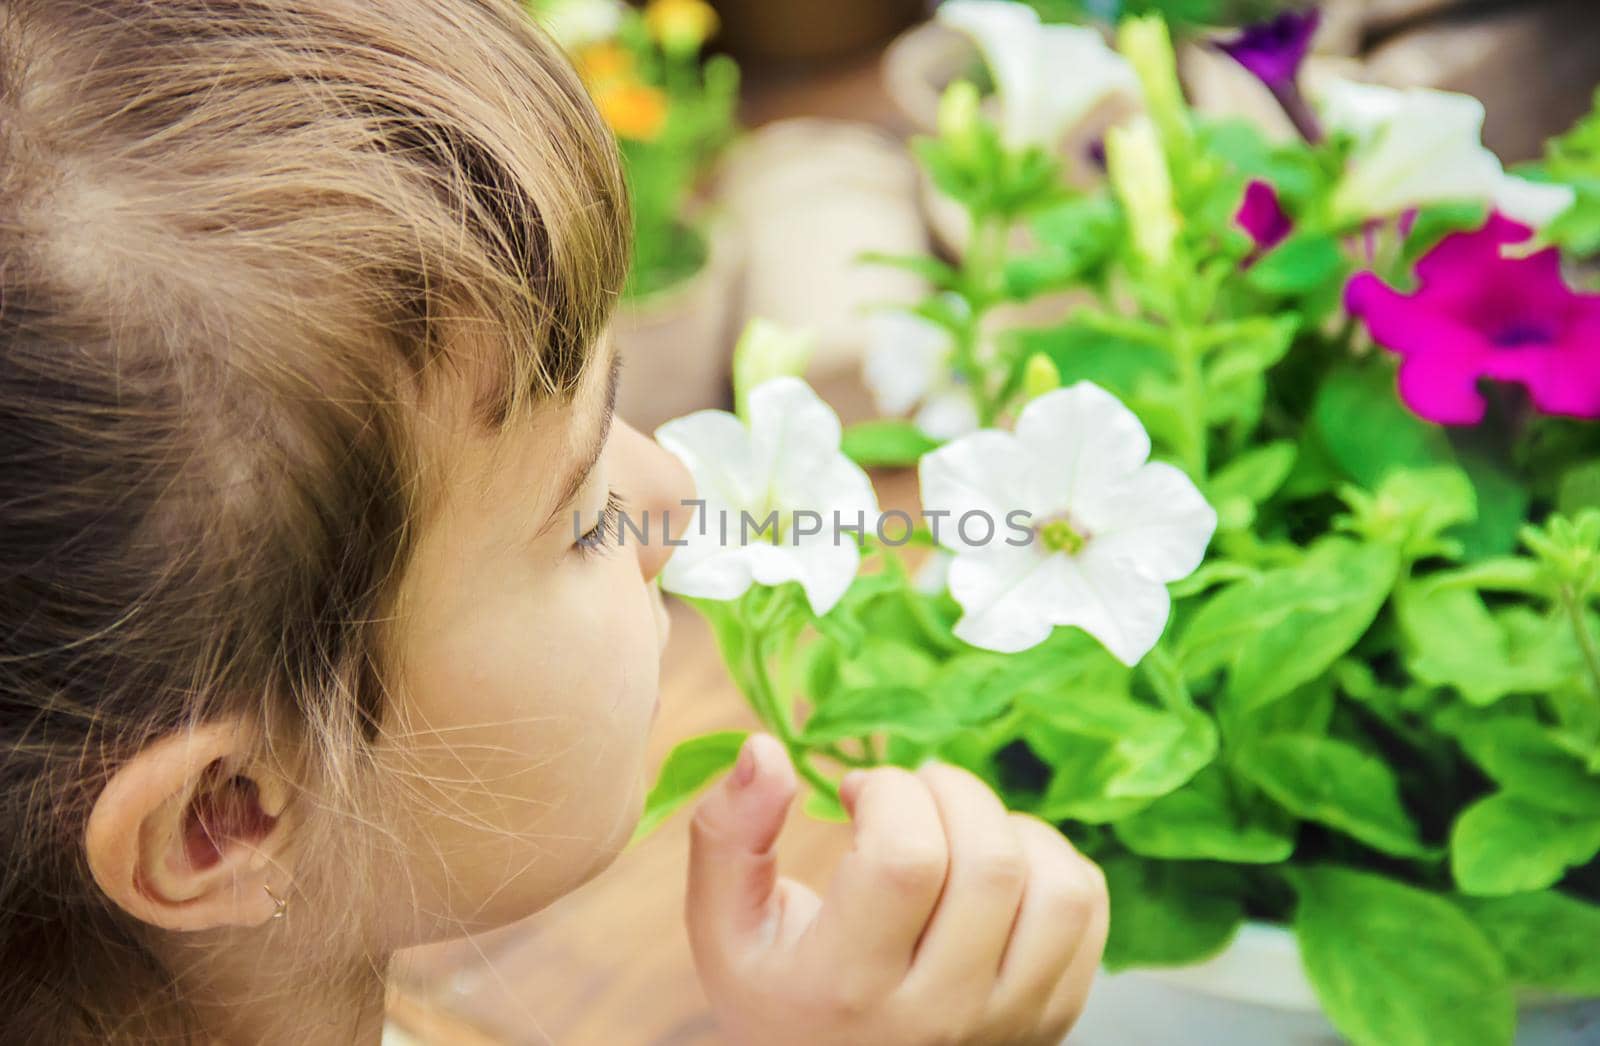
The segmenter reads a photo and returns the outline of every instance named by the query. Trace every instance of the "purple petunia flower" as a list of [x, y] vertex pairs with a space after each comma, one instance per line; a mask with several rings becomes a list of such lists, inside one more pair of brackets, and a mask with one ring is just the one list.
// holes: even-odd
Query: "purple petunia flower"
[[1321, 127], [1300, 92], [1298, 84], [1299, 73], [1321, 21], [1321, 12], [1314, 8], [1307, 11], [1285, 11], [1268, 21], [1246, 27], [1232, 40], [1217, 41], [1216, 46], [1264, 83], [1279, 102], [1298, 130], [1310, 141], [1320, 141]]
[[1398, 393], [1411, 410], [1423, 418], [1445, 425], [1472, 425], [1483, 421], [1487, 402], [1477, 386], [1482, 379], [1523, 385], [1536, 409], [1547, 414], [1600, 419], [1600, 295], [1575, 292], [1562, 281], [1560, 252], [1552, 247], [1522, 258], [1504, 256], [1503, 248], [1529, 239], [1533, 230], [1496, 213], [1480, 231], [1450, 235], [1416, 264], [1419, 287], [1413, 294], [1398, 293], [1369, 272], [1356, 275], [1346, 288], [1346, 307], [1364, 322], [1377, 343], [1401, 356]]
[[1282, 207], [1277, 193], [1271, 185], [1261, 180], [1253, 180], [1247, 186], [1242, 204], [1235, 217], [1235, 222], [1250, 235], [1256, 244], [1256, 257], [1279, 245], [1291, 235], [1293, 227], [1292, 220]]

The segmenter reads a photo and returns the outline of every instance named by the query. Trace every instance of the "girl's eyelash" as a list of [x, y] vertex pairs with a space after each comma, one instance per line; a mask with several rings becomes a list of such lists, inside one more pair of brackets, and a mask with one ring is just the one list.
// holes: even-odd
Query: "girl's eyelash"
[[610, 491], [607, 496], [606, 504], [599, 514], [595, 525], [576, 539], [573, 548], [582, 555], [589, 556], [603, 554], [608, 544], [608, 536], [617, 532], [624, 503], [615, 491]]

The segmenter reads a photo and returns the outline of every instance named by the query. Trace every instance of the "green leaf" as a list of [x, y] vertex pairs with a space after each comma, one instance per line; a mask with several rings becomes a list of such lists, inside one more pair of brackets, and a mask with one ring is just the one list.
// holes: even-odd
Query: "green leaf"
[[744, 731], [726, 731], [696, 737], [681, 743], [669, 753], [654, 784], [645, 801], [644, 810], [634, 835], [635, 842], [650, 834], [663, 821], [692, 798], [714, 778], [732, 766], [748, 734]]
[[1266, 501], [1274, 495], [1289, 476], [1297, 457], [1297, 449], [1293, 441], [1277, 441], [1247, 450], [1211, 477], [1208, 483], [1208, 492], [1213, 503], [1235, 498], [1242, 499], [1253, 505]]
[[851, 817], [835, 796], [813, 788], [807, 795], [802, 808], [806, 815], [816, 820], [833, 823], [849, 823]]
[[1248, 271], [1245, 281], [1258, 292], [1278, 296], [1293, 296], [1307, 293], [1335, 280], [1345, 267], [1345, 258], [1337, 240], [1333, 236], [1323, 233], [1295, 234], [1259, 259]]
[[841, 448], [847, 457], [864, 467], [913, 466], [923, 454], [938, 447], [940, 443], [924, 433], [909, 421], [889, 419], [857, 423], [844, 430]]
[[1458, 818], [1452, 832], [1450, 848], [1452, 872], [1462, 892], [1473, 895], [1498, 896], [1543, 889], [1557, 883], [1571, 867], [1585, 864], [1600, 853], [1600, 819], [1571, 817], [1502, 793], [1486, 797], [1469, 806]]
[[1473, 520], [1454, 529], [1450, 535], [1462, 543], [1463, 558], [1470, 562], [1509, 553], [1516, 548], [1518, 532], [1526, 520], [1530, 497], [1527, 486], [1487, 456], [1479, 454], [1462, 454], [1460, 458], [1462, 466], [1470, 478], [1475, 492], [1476, 514]]
[[838, 691], [828, 696], [807, 720], [803, 731], [805, 741], [812, 745], [825, 745], [846, 739], [881, 733], [924, 741], [936, 741], [957, 730], [959, 725], [922, 690], [909, 687], [875, 686]]
[[1562, 893], [1547, 890], [1492, 898], [1459, 897], [1459, 901], [1479, 928], [1504, 956], [1512, 981], [1520, 986], [1581, 996], [1600, 996], [1600, 914], [1600, 908]]
[[1498, 951], [1465, 913], [1443, 898], [1374, 874], [1327, 866], [1297, 869], [1291, 877], [1300, 898], [1294, 922], [1305, 970], [1332, 1024], [1356, 1046], [1511, 1046], [1517, 1010], [1504, 963]]
[[1028, 744], [1052, 769], [1053, 773], [1045, 793], [1032, 812], [1043, 819], [1055, 822], [1070, 820], [1093, 824], [1108, 824], [1131, 815], [1149, 804], [1152, 798], [1108, 796], [1109, 784], [1128, 767], [1110, 740], [1051, 730], [1039, 724], [1032, 724], [1023, 731]]
[[1215, 758], [1219, 737], [1211, 718], [1198, 712], [1174, 713], [1154, 710], [1122, 695], [1081, 691], [1067, 700], [1046, 701], [1027, 694], [1022, 705], [1039, 728], [1037, 735], [1048, 748], [1050, 738], [1063, 733], [1098, 739], [1111, 743], [1110, 772], [1103, 782], [1103, 795], [1113, 799], [1132, 798], [1147, 799], [1164, 795], [1183, 785]]
[[1149, 380], [1172, 376], [1172, 360], [1161, 347], [1146, 340], [1116, 337], [1081, 318], [1075, 318], [1062, 326], [1018, 333], [1016, 342], [1024, 358], [1043, 351], [1055, 365], [1065, 386], [1084, 380], [1095, 382], [1125, 401], [1134, 398]]
[[1185, 965], [1198, 962], [1217, 954], [1229, 944], [1244, 918], [1236, 884], [1215, 866], [1144, 861], [1129, 857], [1116, 857], [1102, 862], [1110, 898], [1111, 918], [1103, 963], [1112, 972], [1130, 967]]
[[1579, 465], [1565, 472], [1561, 479], [1557, 501], [1557, 509], [1560, 514], [1569, 516], [1576, 515], [1584, 509], [1600, 507], [1600, 460]]
[[1313, 409], [1313, 421], [1326, 449], [1351, 480], [1374, 490], [1387, 472], [1396, 467], [1422, 468], [1452, 461], [1453, 454], [1443, 430], [1412, 415], [1397, 397], [1393, 367], [1376, 364], [1363, 367], [1339, 369], [1330, 374], [1319, 390]]
[[1447, 235], [1454, 232], [1477, 230], [1483, 226], [1487, 215], [1487, 206], [1481, 202], [1451, 202], [1431, 205], [1420, 209], [1404, 245], [1404, 258], [1409, 266], [1439, 243]]
[[1255, 446], [1231, 461], [1206, 483], [1206, 497], [1218, 514], [1218, 526], [1225, 531], [1241, 531], [1256, 521], [1256, 506], [1273, 496], [1290, 476], [1298, 451], [1291, 440], [1279, 440], [1264, 446]]
[[1584, 762], [1561, 746], [1547, 729], [1531, 719], [1508, 716], [1468, 723], [1455, 728], [1455, 736], [1469, 757], [1507, 794], [1550, 810], [1575, 816], [1600, 819], [1600, 776], [1589, 771]]
[[1048, 717], [1061, 708], [1063, 715], [1088, 715], [1091, 709], [1070, 710], [1086, 696], [1096, 702], [1112, 701], [1128, 694], [1131, 670], [1111, 656], [1099, 643], [1079, 630], [1058, 629], [1044, 642], [1029, 650], [1009, 655], [980, 652], [964, 653], [945, 662], [928, 685], [930, 696], [964, 722], [978, 722], [1001, 713], [1027, 694], [1031, 703]]
[[1278, 735], [1253, 742], [1237, 752], [1233, 764], [1237, 772], [1294, 815], [1343, 832], [1373, 848], [1397, 857], [1425, 858], [1431, 853], [1418, 836], [1416, 827], [1401, 803], [1396, 775], [1386, 763], [1345, 742], [1313, 735]]
[[962, 286], [961, 272], [948, 264], [933, 257], [922, 255], [900, 255], [868, 250], [857, 257], [858, 263], [895, 268], [912, 273], [939, 290], [956, 290]]
[[1397, 618], [1408, 646], [1407, 666], [1420, 681], [1437, 686], [1454, 687], [1470, 703], [1483, 707], [1514, 693], [1544, 693], [1556, 687], [1570, 675], [1570, 658], [1561, 656], [1563, 645], [1571, 646], [1568, 634], [1557, 624], [1544, 630], [1544, 642], [1514, 644], [1512, 634], [1492, 615], [1477, 592], [1469, 588], [1423, 583], [1402, 589], [1396, 601]]
[[1353, 646], [1369, 628], [1387, 598], [1399, 567], [1393, 550], [1332, 538], [1316, 545], [1301, 564], [1235, 583], [1206, 602], [1191, 620], [1181, 639], [1179, 658], [1190, 678], [1200, 677], [1231, 661], [1229, 698], [1242, 712], [1261, 708], [1321, 675]]
[[1116, 835], [1128, 849], [1141, 856], [1166, 860], [1212, 860], [1243, 864], [1278, 864], [1288, 859], [1295, 847], [1294, 822], [1268, 806], [1245, 806], [1220, 769], [1206, 768], [1187, 785], [1112, 826]]

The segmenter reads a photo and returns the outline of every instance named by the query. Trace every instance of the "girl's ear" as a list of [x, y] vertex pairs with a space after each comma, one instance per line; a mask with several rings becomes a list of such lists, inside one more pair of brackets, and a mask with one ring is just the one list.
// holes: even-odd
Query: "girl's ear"
[[287, 845], [290, 829], [288, 781], [249, 762], [253, 755], [252, 734], [241, 721], [225, 719], [172, 734], [143, 749], [113, 775], [94, 804], [84, 838], [90, 870], [99, 886], [120, 908], [148, 924], [177, 932], [261, 924], [280, 912], [291, 882]]

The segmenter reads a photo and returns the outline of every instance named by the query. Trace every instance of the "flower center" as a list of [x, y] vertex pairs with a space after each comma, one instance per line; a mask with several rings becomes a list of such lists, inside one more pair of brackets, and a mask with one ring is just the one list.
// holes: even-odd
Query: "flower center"
[[1530, 321], [1518, 321], [1507, 325], [1493, 336], [1492, 341], [1498, 347], [1512, 349], [1536, 345], [1547, 345], [1553, 340], [1552, 333], [1545, 325]]
[[1054, 518], [1037, 527], [1037, 532], [1044, 545], [1052, 552], [1065, 552], [1069, 555], [1077, 555], [1083, 550], [1090, 538], [1086, 532], [1080, 531], [1068, 518]]

